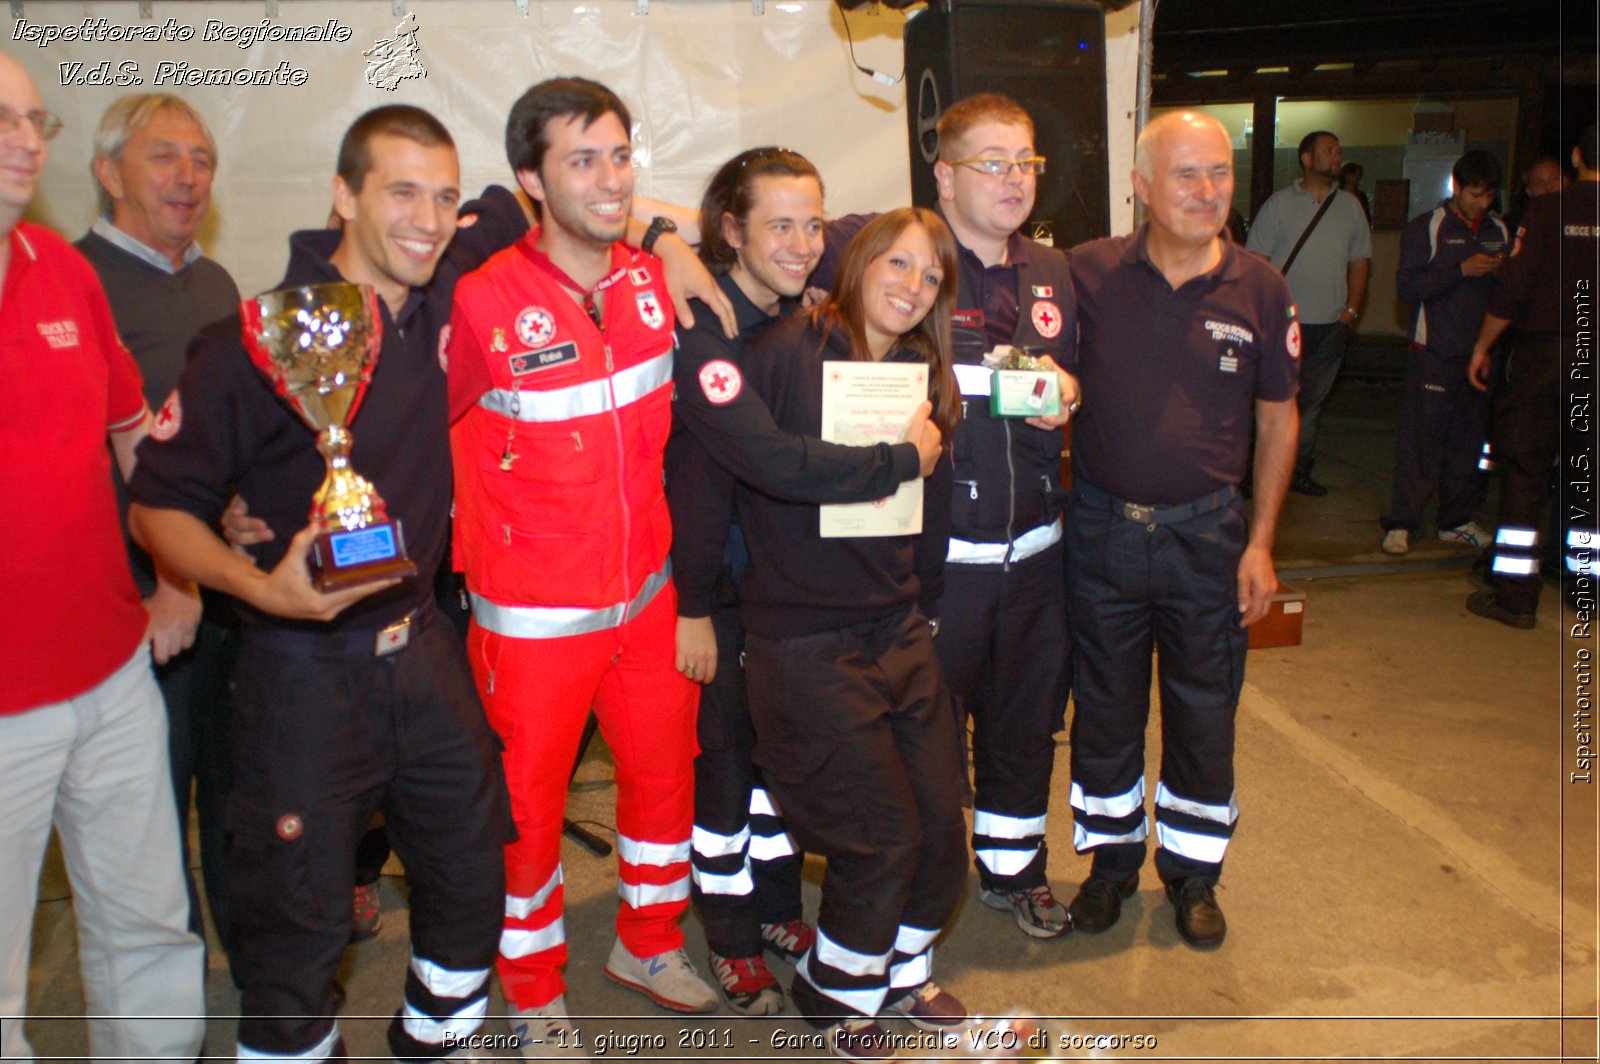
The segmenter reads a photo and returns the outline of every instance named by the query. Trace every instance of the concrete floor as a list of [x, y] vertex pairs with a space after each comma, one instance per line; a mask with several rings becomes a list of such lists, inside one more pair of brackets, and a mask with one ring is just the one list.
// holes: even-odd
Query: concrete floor
[[[1325, 1060], [1346, 1057], [1413, 1060], [1596, 1059], [1597, 965], [1596, 786], [1566, 782], [1577, 749], [1569, 724], [1576, 688], [1570, 668], [1580, 645], [1562, 634], [1575, 617], [1547, 592], [1535, 631], [1514, 631], [1466, 614], [1470, 553], [1421, 535], [1405, 560], [1379, 553], [1377, 516], [1387, 499], [1399, 389], [1393, 382], [1343, 383], [1325, 421], [1318, 474], [1333, 490], [1321, 501], [1291, 495], [1278, 543], [1280, 574], [1308, 593], [1303, 646], [1252, 652], [1239, 716], [1238, 791], [1243, 812], [1219, 897], [1231, 928], [1222, 950], [1198, 954], [1183, 945], [1152, 871], [1111, 932], [1036, 943], [970, 896], [938, 950], [938, 978], [987, 1017], [1022, 1011], [1039, 1016], [1056, 1058]], [[671, 1017], [602, 977], [615, 906], [614, 863], [565, 843], [569, 1001], [593, 1050], [636, 1059], [807, 1059], [823, 1056], [792, 1012], [773, 1020]], [[52, 860], [36, 921], [30, 1009], [29, 1034], [42, 1057], [71, 1058], [85, 1052], [68, 886]], [[340, 1021], [353, 1055], [385, 1056], [383, 1030], [397, 1002], [408, 947], [404, 879], [385, 877], [383, 932], [347, 954], [348, 1009]], [[581, 768], [568, 813], [612, 836], [611, 763], [599, 743]], [[1050, 834], [1052, 880], [1065, 898], [1088, 868], [1072, 851], [1066, 795], [1068, 748], [1062, 739]], [[208, 978], [211, 1053], [231, 1052], [236, 994], [215, 949]], [[1153, 1035], [1143, 1048], [1074, 1049], [1069, 1037]], [[704, 939], [693, 916], [685, 922], [692, 956], [703, 961]], [[814, 913], [819, 867], [809, 868], [808, 910]]]

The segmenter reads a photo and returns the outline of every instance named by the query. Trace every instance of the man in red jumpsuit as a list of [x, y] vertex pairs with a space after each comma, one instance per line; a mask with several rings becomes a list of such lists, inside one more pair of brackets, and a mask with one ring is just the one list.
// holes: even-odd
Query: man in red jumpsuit
[[566, 959], [559, 841], [568, 775], [591, 706], [616, 761], [620, 911], [606, 975], [672, 1010], [710, 1012], [717, 1000], [687, 959], [678, 920], [689, 898], [695, 689], [674, 665], [677, 606], [668, 560], [671, 532], [662, 483], [663, 449], [669, 432], [674, 315], [656, 258], [623, 246], [634, 184], [627, 109], [609, 89], [584, 79], [562, 78], [535, 85], [515, 104], [508, 122], [507, 151], [521, 187], [538, 203], [542, 224], [460, 283], [443, 349], [448, 361], [457, 515], [455, 543], [473, 601], [469, 655], [490, 721], [505, 743], [505, 765], [519, 839], [507, 848], [507, 909], [498, 968], [524, 1055], [566, 1055], [585, 1042], [567, 1021], [560, 967]]

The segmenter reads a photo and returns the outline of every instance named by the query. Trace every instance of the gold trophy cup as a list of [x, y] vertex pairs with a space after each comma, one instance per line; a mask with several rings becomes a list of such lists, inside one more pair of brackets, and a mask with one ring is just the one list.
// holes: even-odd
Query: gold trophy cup
[[415, 576], [416, 567], [406, 554], [401, 522], [388, 519], [384, 502], [372, 484], [351, 468], [349, 458], [353, 439], [347, 427], [354, 418], [370, 381], [381, 347], [382, 318], [371, 286], [338, 283], [277, 290], [242, 302], [244, 348], [256, 366], [317, 435], [317, 448], [327, 461], [326, 478], [313, 497], [310, 519], [320, 529], [308, 559], [313, 585], [324, 592], [396, 577]]

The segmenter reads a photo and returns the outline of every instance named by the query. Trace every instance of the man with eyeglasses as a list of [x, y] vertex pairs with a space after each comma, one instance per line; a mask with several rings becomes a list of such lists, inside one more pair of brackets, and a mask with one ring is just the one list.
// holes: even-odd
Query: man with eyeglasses
[[[954, 438], [955, 478], [951, 535], [934, 642], [964, 730], [966, 715], [973, 719], [974, 846], [983, 904], [1011, 915], [1024, 935], [1054, 939], [1072, 930], [1068, 910], [1054, 898], [1047, 880], [1046, 815], [1055, 750], [1051, 733], [1061, 729], [1070, 680], [1070, 645], [1061, 580], [1063, 570], [1060, 469], [1064, 424], [1078, 394], [1072, 378], [1060, 374], [1062, 415], [1018, 421], [989, 415], [990, 370], [981, 365], [985, 356], [1006, 344], [1060, 362], [1076, 347], [1075, 301], [1065, 254], [1021, 236], [1047, 161], [1035, 153], [1033, 120], [1015, 100], [985, 92], [957, 101], [939, 119], [938, 208], [958, 240], [961, 269], [959, 300], [952, 320], [957, 380], [963, 395], [963, 415]], [[815, 284], [827, 286], [846, 243], [870, 219], [849, 215], [830, 224]]]
[[0, 541], [0, 590], [10, 603], [27, 604], [0, 619], [8, 666], [0, 701], [0, 968], [0, 1055], [11, 1061], [33, 1057], [23, 1029], [32, 926], [40, 869], [53, 822], [59, 832], [74, 895], [91, 1054], [97, 1058], [194, 1060], [204, 1033], [203, 944], [187, 930], [188, 901], [181, 871], [177, 817], [168, 772], [165, 710], [151, 670], [148, 616], [129, 572], [112, 485], [111, 456], [126, 477], [133, 472], [136, 446], [152, 424], [134, 361], [119, 339], [106, 298], [92, 268], [58, 236], [21, 219], [36, 190], [60, 121], [45, 109], [32, 79], [15, 60], [0, 54], [0, 332], [0, 376], [10, 413], [0, 423], [0, 492], [10, 511]]

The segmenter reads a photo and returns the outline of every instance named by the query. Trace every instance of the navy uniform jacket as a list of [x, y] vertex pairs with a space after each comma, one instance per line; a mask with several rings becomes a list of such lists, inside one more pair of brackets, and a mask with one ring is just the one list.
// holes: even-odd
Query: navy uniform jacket
[[1494, 274], [1471, 278], [1462, 275], [1460, 264], [1477, 253], [1502, 254], [1509, 252], [1508, 233], [1500, 217], [1486, 211], [1476, 229], [1465, 221], [1447, 203], [1411, 220], [1403, 230], [1396, 279], [1397, 293], [1401, 301], [1413, 305], [1409, 337], [1412, 343], [1428, 348], [1442, 359], [1465, 362], [1470, 358], [1494, 283]]

